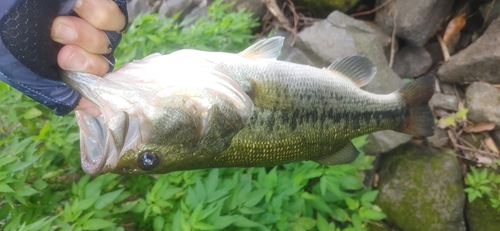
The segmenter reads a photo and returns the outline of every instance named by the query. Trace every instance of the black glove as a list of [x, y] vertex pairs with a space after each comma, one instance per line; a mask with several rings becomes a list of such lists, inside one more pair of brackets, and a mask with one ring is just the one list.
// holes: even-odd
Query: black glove
[[[71, 9], [76, 0], [0, 0], [0, 79], [18, 90], [51, 109], [58, 115], [63, 115], [68, 113], [76, 107], [81, 97], [78, 93], [73, 90], [60, 80], [59, 73], [60, 69], [57, 64], [57, 54], [62, 45], [52, 41], [50, 34], [50, 28], [54, 19], [59, 15], [72, 14]], [[105, 31], [113, 51], [121, 40], [121, 33], [117, 31]], [[126, 5], [126, 0], [113, 0], [118, 4], [121, 11], [127, 16]], [[113, 68], [115, 60], [112, 52], [104, 56], [110, 64], [110, 72]]]

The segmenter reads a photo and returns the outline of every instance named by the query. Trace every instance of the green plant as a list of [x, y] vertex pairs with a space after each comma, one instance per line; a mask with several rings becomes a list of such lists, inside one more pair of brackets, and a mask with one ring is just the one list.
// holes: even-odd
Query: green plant
[[223, 0], [216, 0], [208, 9], [208, 16], [196, 19], [187, 18], [179, 22], [178, 18], [179, 14], [172, 18], [162, 18], [158, 14], [146, 15], [136, 18], [127, 30], [123, 38], [116, 51], [117, 61], [117, 66], [135, 59], [140, 59], [154, 52], [165, 54], [185, 48], [215, 51], [237, 52], [249, 46], [252, 38], [251, 30], [259, 25], [253, 17], [251, 13], [241, 10], [236, 12], [230, 11], [230, 7], [234, 4], [223, 4]]
[[[468, 196], [468, 201], [471, 202], [478, 198], [482, 198], [485, 194], [490, 200], [492, 207], [498, 209], [500, 212], [500, 186], [499, 188], [500, 180], [500, 175], [492, 171], [490, 172], [488, 168], [485, 168], [480, 171], [475, 168], [476, 167], [471, 167], [471, 172], [466, 175], [465, 182], [468, 187], [464, 189]], [[500, 159], [490, 167], [497, 168], [497, 166], [500, 166]]]

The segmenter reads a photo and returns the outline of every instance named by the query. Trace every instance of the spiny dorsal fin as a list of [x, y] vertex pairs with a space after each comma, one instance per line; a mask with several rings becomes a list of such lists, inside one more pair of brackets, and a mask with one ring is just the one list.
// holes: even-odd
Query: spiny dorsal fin
[[344, 146], [341, 150], [337, 151], [337, 152], [327, 156], [320, 159], [314, 160], [317, 162], [321, 164], [330, 165], [337, 165], [350, 163], [355, 160], [358, 156], [359, 152], [352, 142], [350, 142]]
[[359, 87], [365, 86], [367, 84], [372, 80], [376, 73], [376, 68], [371, 61], [367, 57], [363, 56], [349, 56], [337, 61], [333, 62], [327, 69], [344, 75], [351, 80]]
[[240, 56], [252, 59], [264, 58], [265, 59], [276, 59], [279, 55], [284, 41], [284, 37], [274, 37], [270, 38], [261, 40], [239, 53]]

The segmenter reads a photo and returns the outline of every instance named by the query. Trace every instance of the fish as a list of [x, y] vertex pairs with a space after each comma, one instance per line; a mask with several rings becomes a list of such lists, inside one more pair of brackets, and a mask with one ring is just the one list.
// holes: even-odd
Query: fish
[[102, 77], [80, 72], [64, 72], [61, 77], [65, 83], [98, 106], [101, 111], [101, 115], [91, 115], [83, 111], [75, 111], [80, 131], [81, 164], [84, 171], [92, 175], [110, 172], [124, 175], [155, 174], [210, 168], [272, 166], [301, 161], [314, 161], [327, 165], [338, 165], [353, 162], [360, 153], [352, 142], [353, 138], [383, 130], [390, 130], [422, 137], [434, 135], [434, 116], [427, 103], [435, 91], [435, 75], [428, 74], [409, 82], [390, 94], [376, 94], [360, 89], [372, 80], [376, 73], [376, 68], [366, 56], [349, 56], [334, 62], [326, 68], [319, 68], [277, 60], [284, 42], [284, 37], [271, 37], [258, 42], [239, 53], [212, 52], [189, 49], [180, 50], [166, 55], [152, 54], [141, 60], [133, 61]]

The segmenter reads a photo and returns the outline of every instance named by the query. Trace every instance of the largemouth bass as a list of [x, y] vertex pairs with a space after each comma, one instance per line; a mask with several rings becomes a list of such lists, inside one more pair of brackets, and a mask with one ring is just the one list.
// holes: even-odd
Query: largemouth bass
[[272, 166], [299, 161], [310, 160], [329, 165], [349, 163], [357, 157], [359, 153], [350, 140], [365, 134], [388, 129], [420, 136], [429, 136], [433, 134], [434, 117], [427, 103], [434, 93], [435, 76], [429, 75], [421, 77], [403, 86], [393, 93], [385, 95], [374, 94], [360, 89], [374, 77], [376, 69], [368, 58], [361, 56], [351, 56], [335, 62], [323, 69], [276, 60], [283, 44], [283, 37], [274, 37], [260, 41], [238, 54], [192, 50], [182, 50], [166, 55], [153, 54], [141, 60], [128, 63], [103, 78], [89, 74], [72, 72], [65, 73], [63, 79], [66, 83], [98, 106], [103, 114], [94, 117], [82, 111], [76, 111], [81, 137], [81, 157], [83, 170], [90, 174], [109, 172], [124, 174], [168, 173], [174, 171], [224, 167]]

